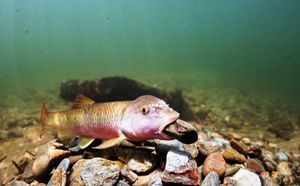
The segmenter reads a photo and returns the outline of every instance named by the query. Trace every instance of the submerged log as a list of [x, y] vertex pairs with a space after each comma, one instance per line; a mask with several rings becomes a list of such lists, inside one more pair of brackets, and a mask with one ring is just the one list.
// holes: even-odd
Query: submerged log
[[122, 77], [109, 77], [96, 80], [68, 80], [61, 83], [60, 92], [60, 97], [67, 101], [74, 101], [77, 95], [82, 94], [91, 98], [97, 102], [117, 101], [128, 100], [133, 100], [142, 95], [152, 95], [162, 99], [166, 101], [172, 108], [180, 113], [180, 118], [187, 120], [195, 120], [195, 117], [188, 105], [188, 104], [184, 99], [180, 90], [170, 91], [161, 90], [157, 88], [152, 87], [128, 78]]

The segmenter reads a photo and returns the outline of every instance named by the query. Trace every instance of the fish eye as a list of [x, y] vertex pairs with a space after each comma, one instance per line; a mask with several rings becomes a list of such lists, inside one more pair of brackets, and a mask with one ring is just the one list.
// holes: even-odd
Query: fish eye
[[141, 109], [141, 111], [143, 114], [147, 114], [149, 111], [150, 110], [146, 107], [144, 105]]

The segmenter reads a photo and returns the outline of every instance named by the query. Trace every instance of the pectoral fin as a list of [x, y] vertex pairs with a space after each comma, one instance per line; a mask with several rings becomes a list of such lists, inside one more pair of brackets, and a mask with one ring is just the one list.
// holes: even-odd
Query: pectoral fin
[[60, 130], [57, 132], [57, 136], [59, 139], [63, 144], [69, 145], [75, 140], [76, 136], [73, 135], [64, 130]]
[[124, 136], [120, 136], [120, 137], [107, 140], [106, 139], [103, 143], [96, 147], [92, 147], [95, 149], [103, 149], [111, 147], [119, 144], [124, 140], [126, 140], [126, 137]]
[[79, 137], [78, 142], [78, 146], [80, 149], [84, 149], [88, 147], [95, 139], [96, 138], [91, 138]]

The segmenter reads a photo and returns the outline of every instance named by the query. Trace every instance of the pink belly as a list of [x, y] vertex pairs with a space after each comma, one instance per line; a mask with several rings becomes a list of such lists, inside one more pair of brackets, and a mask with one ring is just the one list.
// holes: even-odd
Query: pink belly
[[111, 124], [104, 125], [96, 124], [88, 124], [90, 125], [83, 126], [79, 126], [72, 129], [75, 133], [81, 136], [89, 137], [93, 138], [102, 139], [109, 139], [119, 137], [119, 132], [116, 126], [117, 125]]

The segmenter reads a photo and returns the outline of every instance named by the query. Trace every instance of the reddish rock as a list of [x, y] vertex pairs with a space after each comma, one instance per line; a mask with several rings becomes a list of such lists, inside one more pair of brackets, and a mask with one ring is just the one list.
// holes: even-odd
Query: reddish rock
[[265, 171], [265, 170], [261, 161], [257, 159], [248, 159], [246, 163], [246, 167], [249, 169], [254, 170], [257, 174], [261, 174], [260, 173]]
[[202, 174], [205, 176], [207, 176], [211, 171], [215, 171], [218, 175], [219, 176], [223, 176], [225, 172], [226, 168], [226, 164], [221, 152], [216, 152], [212, 153], [205, 159], [202, 170]]

